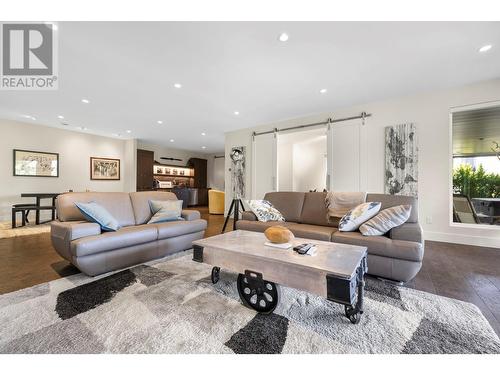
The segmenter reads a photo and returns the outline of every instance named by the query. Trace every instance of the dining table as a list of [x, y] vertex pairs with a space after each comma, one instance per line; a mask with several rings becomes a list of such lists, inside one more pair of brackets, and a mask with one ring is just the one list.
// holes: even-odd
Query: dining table
[[[56, 216], [56, 213], [55, 204], [57, 196], [61, 194], [62, 193], [22, 193], [21, 196], [23, 198], [35, 198], [35, 202], [34, 206], [41, 207], [41, 203], [42, 199], [51, 199], [52, 201], [52, 220], [55, 220]], [[36, 210], [35, 217], [35, 221], [36, 225], [40, 224], [40, 210]]]

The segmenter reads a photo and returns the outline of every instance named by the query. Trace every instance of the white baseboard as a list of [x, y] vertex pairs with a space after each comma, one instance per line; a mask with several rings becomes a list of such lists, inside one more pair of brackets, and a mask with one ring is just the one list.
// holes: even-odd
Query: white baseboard
[[493, 237], [475, 236], [459, 234], [453, 234], [441, 232], [424, 231], [425, 240], [429, 240], [443, 242], [455, 243], [468, 245], [490, 247], [496, 248], [500, 249], [500, 241], [498, 237]]

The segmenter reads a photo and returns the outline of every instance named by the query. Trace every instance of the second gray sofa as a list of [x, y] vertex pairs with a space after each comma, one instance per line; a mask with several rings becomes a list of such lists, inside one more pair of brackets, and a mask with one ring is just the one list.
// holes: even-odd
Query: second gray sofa
[[359, 231], [351, 232], [338, 232], [338, 220], [334, 222], [328, 222], [325, 201], [326, 193], [320, 192], [272, 192], [265, 195], [264, 199], [269, 201], [282, 213], [286, 220], [285, 222], [259, 222], [253, 212], [244, 212], [241, 220], [236, 223], [237, 229], [256, 231], [262, 232], [269, 227], [275, 225], [284, 225], [299, 237], [368, 247], [368, 273], [388, 279], [406, 282], [412, 279], [420, 270], [424, 253], [424, 244], [421, 227], [418, 222], [418, 206], [417, 199], [412, 197], [381, 194], [367, 194], [366, 201], [382, 203], [381, 209], [404, 204], [408, 204], [413, 207], [407, 223], [393, 229], [383, 236], [363, 236]]
[[[84, 273], [92, 276], [127, 267], [165, 256], [169, 254], [191, 248], [192, 241], [203, 238], [208, 223], [200, 217], [200, 212], [192, 210], [182, 210], [182, 218], [186, 221], [179, 221], [151, 224], [147, 224], [152, 215], [149, 204], [149, 200], [178, 200], [174, 193], [162, 192], [136, 192], [130, 193], [90, 192], [88, 193], [66, 193], [58, 196], [56, 204], [58, 220], [51, 223], [51, 239], [54, 247], [58, 253]], [[96, 223], [86, 221], [84, 217], [75, 205], [75, 202], [91, 202], [95, 202], [104, 207], [119, 223], [121, 228], [114, 232], [101, 232], [100, 226]]]

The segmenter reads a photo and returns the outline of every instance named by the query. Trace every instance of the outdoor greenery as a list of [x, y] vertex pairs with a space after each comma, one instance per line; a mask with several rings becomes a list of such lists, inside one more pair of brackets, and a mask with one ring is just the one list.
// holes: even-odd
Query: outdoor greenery
[[482, 165], [475, 169], [469, 164], [462, 164], [453, 170], [453, 188], [455, 193], [466, 195], [470, 198], [500, 198], [500, 174], [494, 173], [486, 173]]

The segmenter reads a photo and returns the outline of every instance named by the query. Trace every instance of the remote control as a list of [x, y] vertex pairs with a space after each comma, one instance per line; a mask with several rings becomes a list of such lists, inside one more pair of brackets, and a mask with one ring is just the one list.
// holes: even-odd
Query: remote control
[[306, 254], [313, 245], [314, 244], [302, 244], [295, 247], [294, 246], [294, 250], [298, 252], [298, 253], [302, 255]]

